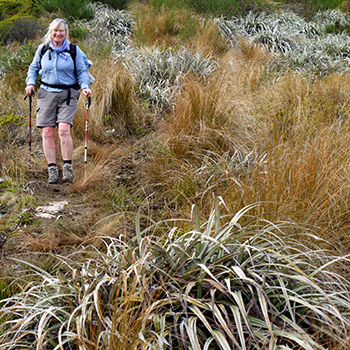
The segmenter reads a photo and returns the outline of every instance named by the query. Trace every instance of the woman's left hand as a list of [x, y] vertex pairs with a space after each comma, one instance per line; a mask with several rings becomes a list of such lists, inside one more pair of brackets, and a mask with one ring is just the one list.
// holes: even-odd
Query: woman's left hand
[[83, 89], [82, 91], [85, 96], [89, 98], [91, 96], [92, 92], [90, 89]]

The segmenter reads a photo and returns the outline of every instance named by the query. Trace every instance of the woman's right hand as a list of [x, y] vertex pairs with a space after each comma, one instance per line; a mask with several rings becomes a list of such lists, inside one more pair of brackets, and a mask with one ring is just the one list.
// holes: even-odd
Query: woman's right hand
[[26, 94], [26, 95], [30, 97], [34, 93], [35, 89], [35, 86], [33, 85], [29, 85], [25, 88]]

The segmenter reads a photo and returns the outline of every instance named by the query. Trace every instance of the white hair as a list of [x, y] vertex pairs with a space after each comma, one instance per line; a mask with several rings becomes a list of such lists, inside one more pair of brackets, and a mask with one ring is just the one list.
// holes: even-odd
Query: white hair
[[68, 26], [65, 20], [63, 19], [54, 19], [50, 24], [48, 28], [48, 30], [43, 39], [42, 42], [44, 45], [49, 44], [49, 43], [52, 39], [52, 31], [58, 29], [58, 28], [62, 28], [65, 30], [66, 38], [67, 42], [69, 39], [69, 31]]

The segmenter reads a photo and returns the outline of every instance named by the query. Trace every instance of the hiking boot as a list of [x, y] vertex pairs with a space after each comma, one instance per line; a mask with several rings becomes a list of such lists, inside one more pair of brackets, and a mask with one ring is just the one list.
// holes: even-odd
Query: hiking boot
[[74, 178], [74, 174], [72, 166], [72, 164], [66, 163], [63, 166], [63, 182], [72, 182]]
[[50, 166], [48, 169], [48, 180], [49, 184], [57, 184], [59, 180], [58, 167], [56, 166]]

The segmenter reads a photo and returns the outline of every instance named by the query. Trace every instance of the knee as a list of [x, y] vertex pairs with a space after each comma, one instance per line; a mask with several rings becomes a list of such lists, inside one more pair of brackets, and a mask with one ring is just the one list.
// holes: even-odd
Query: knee
[[44, 127], [42, 130], [42, 135], [43, 139], [48, 140], [53, 139], [54, 137], [54, 133], [55, 131], [53, 127]]
[[68, 125], [69, 126], [63, 125], [65, 126], [60, 126], [58, 132], [60, 139], [64, 138], [63, 139], [71, 137], [70, 136], [70, 126]]

